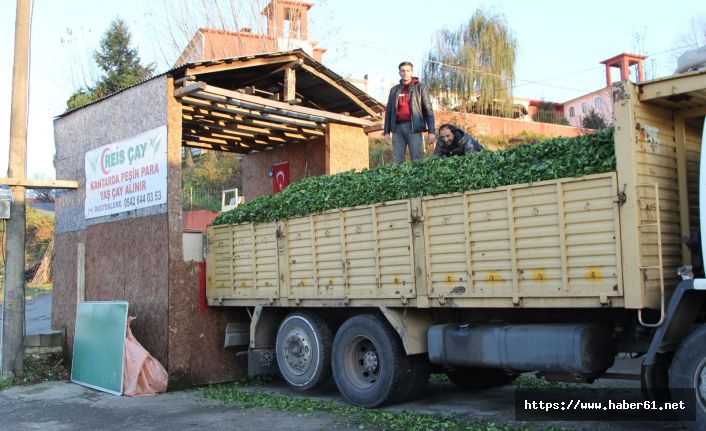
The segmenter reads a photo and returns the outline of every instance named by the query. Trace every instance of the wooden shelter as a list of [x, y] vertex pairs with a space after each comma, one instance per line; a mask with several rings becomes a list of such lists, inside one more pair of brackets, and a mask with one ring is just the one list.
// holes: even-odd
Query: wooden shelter
[[[300, 50], [186, 64], [82, 107], [63, 114], [54, 120], [57, 178], [78, 180], [78, 189], [59, 193], [56, 208], [56, 250], [61, 250], [54, 263], [53, 328], [66, 330], [67, 352], [72, 352], [76, 302], [92, 300], [124, 300], [130, 302], [130, 313], [140, 316], [131, 326], [136, 337], [169, 370], [171, 387], [231, 380], [243, 374], [246, 368], [234, 351], [222, 348], [226, 323], [249, 320], [244, 309], [207, 309], [199, 294], [205, 286], [203, 263], [185, 259], [183, 234], [181, 160], [183, 146], [243, 154], [242, 166], [245, 198], [272, 192], [272, 179], [268, 177], [274, 163], [288, 163], [291, 181], [307, 176], [368, 167], [368, 147], [365, 129], [379, 124], [382, 105]], [[142, 170], [132, 163], [153, 155], [161, 159]]]
[[383, 109], [381, 104], [300, 50], [287, 53], [264, 54], [232, 59], [210, 61], [187, 65], [183, 69], [184, 77], [177, 80], [175, 94], [183, 106], [183, 145], [243, 153], [271, 150], [287, 143], [296, 143], [323, 136], [326, 125], [330, 123], [346, 124], [359, 127], [370, 126], [378, 119]]
[[268, 152], [272, 153], [247, 158], [242, 162], [243, 186], [242, 195], [247, 199], [273, 191], [268, 176], [276, 163], [288, 163], [292, 181], [311, 175], [329, 174], [352, 169], [358, 170], [368, 167], [367, 139], [365, 129], [379, 123], [383, 106], [371, 97], [300, 50], [282, 53], [262, 54], [232, 59], [213, 60], [186, 65], [180, 69], [181, 78], [176, 79], [174, 94], [181, 106], [182, 135], [181, 139], [184, 146], [246, 154]]

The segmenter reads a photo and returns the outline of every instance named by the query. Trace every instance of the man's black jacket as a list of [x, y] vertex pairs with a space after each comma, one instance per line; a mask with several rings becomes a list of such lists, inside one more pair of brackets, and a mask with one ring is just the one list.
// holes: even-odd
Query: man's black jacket
[[[429, 131], [433, 133], [435, 130], [434, 115], [432, 106], [428, 91], [424, 85], [420, 83], [418, 78], [414, 77], [411, 82], [409, 90], [411, 117], [411, 125], [414, 133], [419, 133]], [[396, 114], [398, 98], [403, 86], [401, 82], [390, 90], [386, 111], [384, 126], [384, 134], [390, 133], [394, 130], [396, 123]]]
[[464, 155], [471, 152], [482, 151], [483, 147], [479, 142], [459, 128], [454, 126], [450, 126], [450, 129], [454, 136], [454, 140], [451, 144], [447, 144], [444, 140], [442, 136], [438, 136], [433, 156], [440, 157], [447, 157], [451, 156]]

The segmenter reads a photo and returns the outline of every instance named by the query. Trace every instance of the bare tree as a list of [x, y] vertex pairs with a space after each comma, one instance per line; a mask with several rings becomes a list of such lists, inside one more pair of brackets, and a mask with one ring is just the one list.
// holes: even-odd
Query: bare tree
[[688, 51], [696, 50], [700, 48], [703, 50], [706, 45], [706, 14], [701, 14], [691, 18], [689, 28], [683, 32], [679, 34], [675, 40], [675, 46], [672, 51], [673, 53], [673, 62], [678, 65], [679, 57], [686, 53]]
[[[649, 80], [656, 78], [659, 64], [658, 65], [657, 59], [649, 55], [646, 51], [647, 27], [642, 27], [641, 31], [635, 31], [633, 38], [633, 53], [640, 55], [648, 56], [644, 65], [644, 79]], [[633, 70], [631, 73], [633, 74], [633, 81], [638, 81], [637, 70]]]
[[63, 71], [65, 74], [64, 79], [72, 92], [81, 88], [88, 88], [98, 80], [99, 76], [99, 71], [93, 59], [93, 49], [86, 44], [86, 31], [83, 27], [75, 28], [67, 27], [59, 40], [63, 51], [62, 55], [68, 59], [68, 70]]
[[695, 49], [706, 45], [706, 14], [702, 14], [691, 18], [690, 25], [688, 30], [678, 35], [676, 43], [678, 46], [674, 49], [681, 50], [679, 54], [686, 50]]

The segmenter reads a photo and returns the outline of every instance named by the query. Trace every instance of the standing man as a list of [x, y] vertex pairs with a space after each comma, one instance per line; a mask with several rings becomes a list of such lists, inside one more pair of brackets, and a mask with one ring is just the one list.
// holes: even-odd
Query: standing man
[[[435, 138], [434, 114], [427, 88], [421, 84], [418, 78], [413, 76], [413, 64], [405, 61], [399, 64], [400, 83], [390, 90], [386, 111], [384, 127], [384, 139], [388, 144], [392, 141], [393, 162], [398, 163], [404, 163], [407, 147], [409, 147], [411, 161], [417, 161], [421, 159], [423, 143], [422, 133], [428, 131], [429, 142], [434, 142]], [[392, 139], [389, 138], [392, 132]]]
[[439, 127], [439, 135], [433, 154], [436, 157], [446, 157], [464, 155], [472, 152], [483, 151], [483, 147], [478, 141], [461, 129], [451, 124], [444, 124]]

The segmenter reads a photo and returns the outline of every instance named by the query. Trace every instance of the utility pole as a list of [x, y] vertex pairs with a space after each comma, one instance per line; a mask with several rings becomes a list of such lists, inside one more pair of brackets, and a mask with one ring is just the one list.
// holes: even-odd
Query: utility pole
[[[7, 224], [7, 240], [5, 268], [4, 314], [2, 330], [2, 379], [15, 376], [21, 377], [23, 373], [24, 300], [25, 238], [26, 219], [25, 214], [25, 186], [11, 186], [13, 198], [9, 220]], [[28, 102], [29, 50], [30, 26], [30, 0], [17, 0], [14, 61], [12, 85], [10, 139], [8, 178], [26, 179], [27, 108]]]

